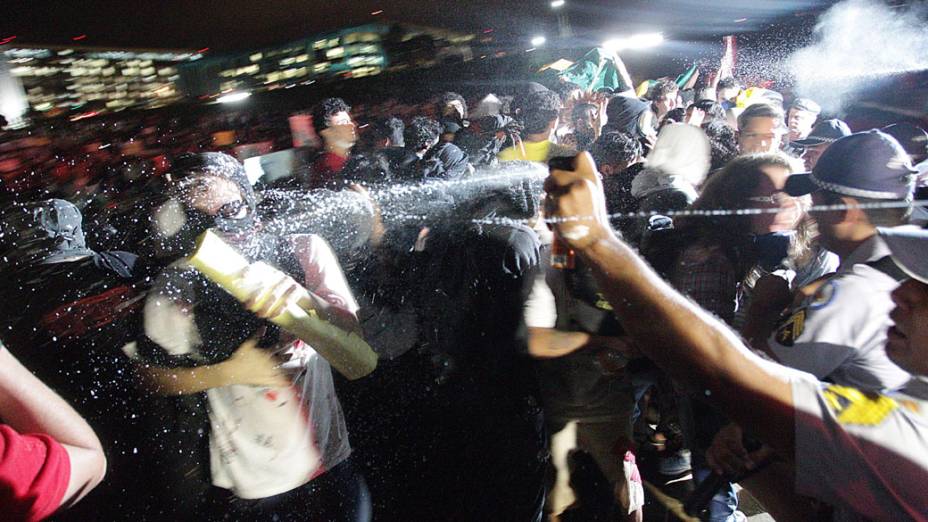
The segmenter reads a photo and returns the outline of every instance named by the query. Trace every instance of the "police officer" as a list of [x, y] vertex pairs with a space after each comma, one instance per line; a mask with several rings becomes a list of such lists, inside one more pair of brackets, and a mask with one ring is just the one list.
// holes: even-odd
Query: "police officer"
[[820, 105], [808, 98], [796, 98], [791, 105], [787, 113], [788, 137], [789, 142], [805, 139], [811, 132], [821, 111]]
[[[601, 185], [594, 164], [587, 153], [576, 157], [574, 171], [553, 170], [545, 184], [547, 217], [556, 220], [555, 230], [593, 270], [600, 288], [640, 350], [682, 383], [702, 387], [730, 417], [797, 464], [797, 490], [862, 516], [879, 520], [925, 519], [928, 515], [928, 497], [923, 493], [928, 474], [928, 265], [928, 234], [907, 231], [888, 233], [883, 236], [902, 269], [914, 278], [893, 291], [895, 307], [888, 352], [894, 361], [916, 376], [899, 395], [883, 395], [861, 392], [854, 388], [824, 384], [813, 376], [762, 360], [747, 349], [737, 335], [712, 316], [673, 290], [627, 245], [617, 238], [609, 227]], [[907, 161], [899, 170], [900, 175], [908, 170]]]
[[905, 276], [890, 260], [888, 248], [876, 233], [876, 226], [897, 226], [903, 224], [909, 212], [908, 207], [878, 208], [858, 208], [861, 203], [905, 203], [911, 200], [914, 172], [903, 157], [905, 153], [894, 139], [878, 130], [850, 136], [836, 141], [811, 173], [791, 176], [784, 189], [793, 197], [812, 193], [815, 205], [845, 205], [846, 209], [814, 213], [823, 245], [838, 255], [841, 261], [837, 272], [819, 284], [817, 291], [799, 300], [780, 321], [765, 343], [756, 336], [753, 345], [770, 353], [781, 364], [810, 373], [822, 380], [874, 391], [895, 389], [906, 383], [909, 376], [888, 359], [884, 349], [892, 304], [890, 293]]
[[827, 119], [817, 124], [806, 138], [789, 142], [786, 148], [786, 153], [802, 158], [807, 169], [812, 170], [816, 165], [820, 157], [828, 147], [839, 139], [852, 134], [848, 125], [840, 119]]

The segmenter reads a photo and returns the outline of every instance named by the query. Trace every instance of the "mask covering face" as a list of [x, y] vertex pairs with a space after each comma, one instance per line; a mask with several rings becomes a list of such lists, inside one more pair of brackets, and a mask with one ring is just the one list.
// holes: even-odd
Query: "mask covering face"
[[156, 210], [153, 216], [153, 232], [152, 237], [155, 256], [162, 258], [177, 258], [188, 255], [193, 251], [198, 236], [207, 229], [214, 229], [227, 234], [235, 235], [242, 234], [254, 229], [255, 222], [253, 214], [243, 201], [234, 201], [221, 207], [215, 216], [196, 209], [186, 207], [180, 200], [172, 198]]
[[763, 270], [772, 271], [778, 268], [788, 256], [789, 250], [795, 235], [795, 231], [787, 231], [783, 232], [774, 232], [753, 237], [754, 248], [758, 256], [758, 264]]

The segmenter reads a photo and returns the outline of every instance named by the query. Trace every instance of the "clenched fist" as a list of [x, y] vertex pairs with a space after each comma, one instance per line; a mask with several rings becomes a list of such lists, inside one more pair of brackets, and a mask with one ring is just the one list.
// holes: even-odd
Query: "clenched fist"
[[543, 185], [547, 194], [545, 201], [545, 217], [555, 222], [548, 224], [571, 247], [578, 250], [583, 250], [602, 238], [614, 235], [609, 225], [601, 180], [593, 160], [589, 153], [583, 152], [573, 158], [572, 170], [565, 170], [568, 165], [558, 165], [565, 158], [553, 159], [549, 176]]

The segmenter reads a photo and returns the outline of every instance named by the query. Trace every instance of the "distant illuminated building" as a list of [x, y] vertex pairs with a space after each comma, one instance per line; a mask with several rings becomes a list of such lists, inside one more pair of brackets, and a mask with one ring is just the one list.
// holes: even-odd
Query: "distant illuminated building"
[[179, 64], [198, 59], [202, 56], [194, 51], [142, 50], [47, 46], [13, 46], [2, 50], [10, 75], [20, 82], [32, 109], [41, 112], [75, 109], [86, 106], [94, 110], [119, 110], [131, 107], [155, 107], [169, 104], [182, 96], [177, 87]]
[[270, 90], [322, 80], [342, 78], [358, 78], [380, 74], [385, 71], [432, 66], [455, 55], [464, 61], [470, 59], [469, 45], [474, 36], [438, 29], [396, 24], [375, 23], [323, 33], [277, 46], [231, 55], [209, 57], [180, 67], [181, 85], [190, 96], [209, 96], [234, 91], [251, 91]]
[[[440, 29], [389, 23], [375, 23], [323, 33], [281, 45], [231, 54], [205, 56], [201, 51], [111, 49], [104, 48], [27, 45], [0, 47], [0, 52], [6, 63], [12, 87], [20, 83], [32, 110], [52, 115], [64, 110], [91, 112], [164, 106], [185, 97], [212, 99], [232, 91], [255, 92], [311, 83], [318, 80], [367, 77], [389, 71], [433, 66], [447, 60], [470, 61], [474, 36]], [[4, 70], [0, 66], [0, 89], [4, 89]], [[13, 99], [5, 95], [0, 104], [8, 104]]]

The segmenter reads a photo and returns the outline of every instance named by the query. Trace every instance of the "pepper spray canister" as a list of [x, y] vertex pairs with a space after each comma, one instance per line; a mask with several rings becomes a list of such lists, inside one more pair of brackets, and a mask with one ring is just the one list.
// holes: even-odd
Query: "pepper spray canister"
[[[576, 255], [575, 251], [555, 231], [551, 247], [550, 264], [552, 268], [563, 270], [573, 270], [576, 265], [575, 259]], [[556, 157], [549, 160], [549, 169], [571, 171], [575, 169], [573, 157]]]

